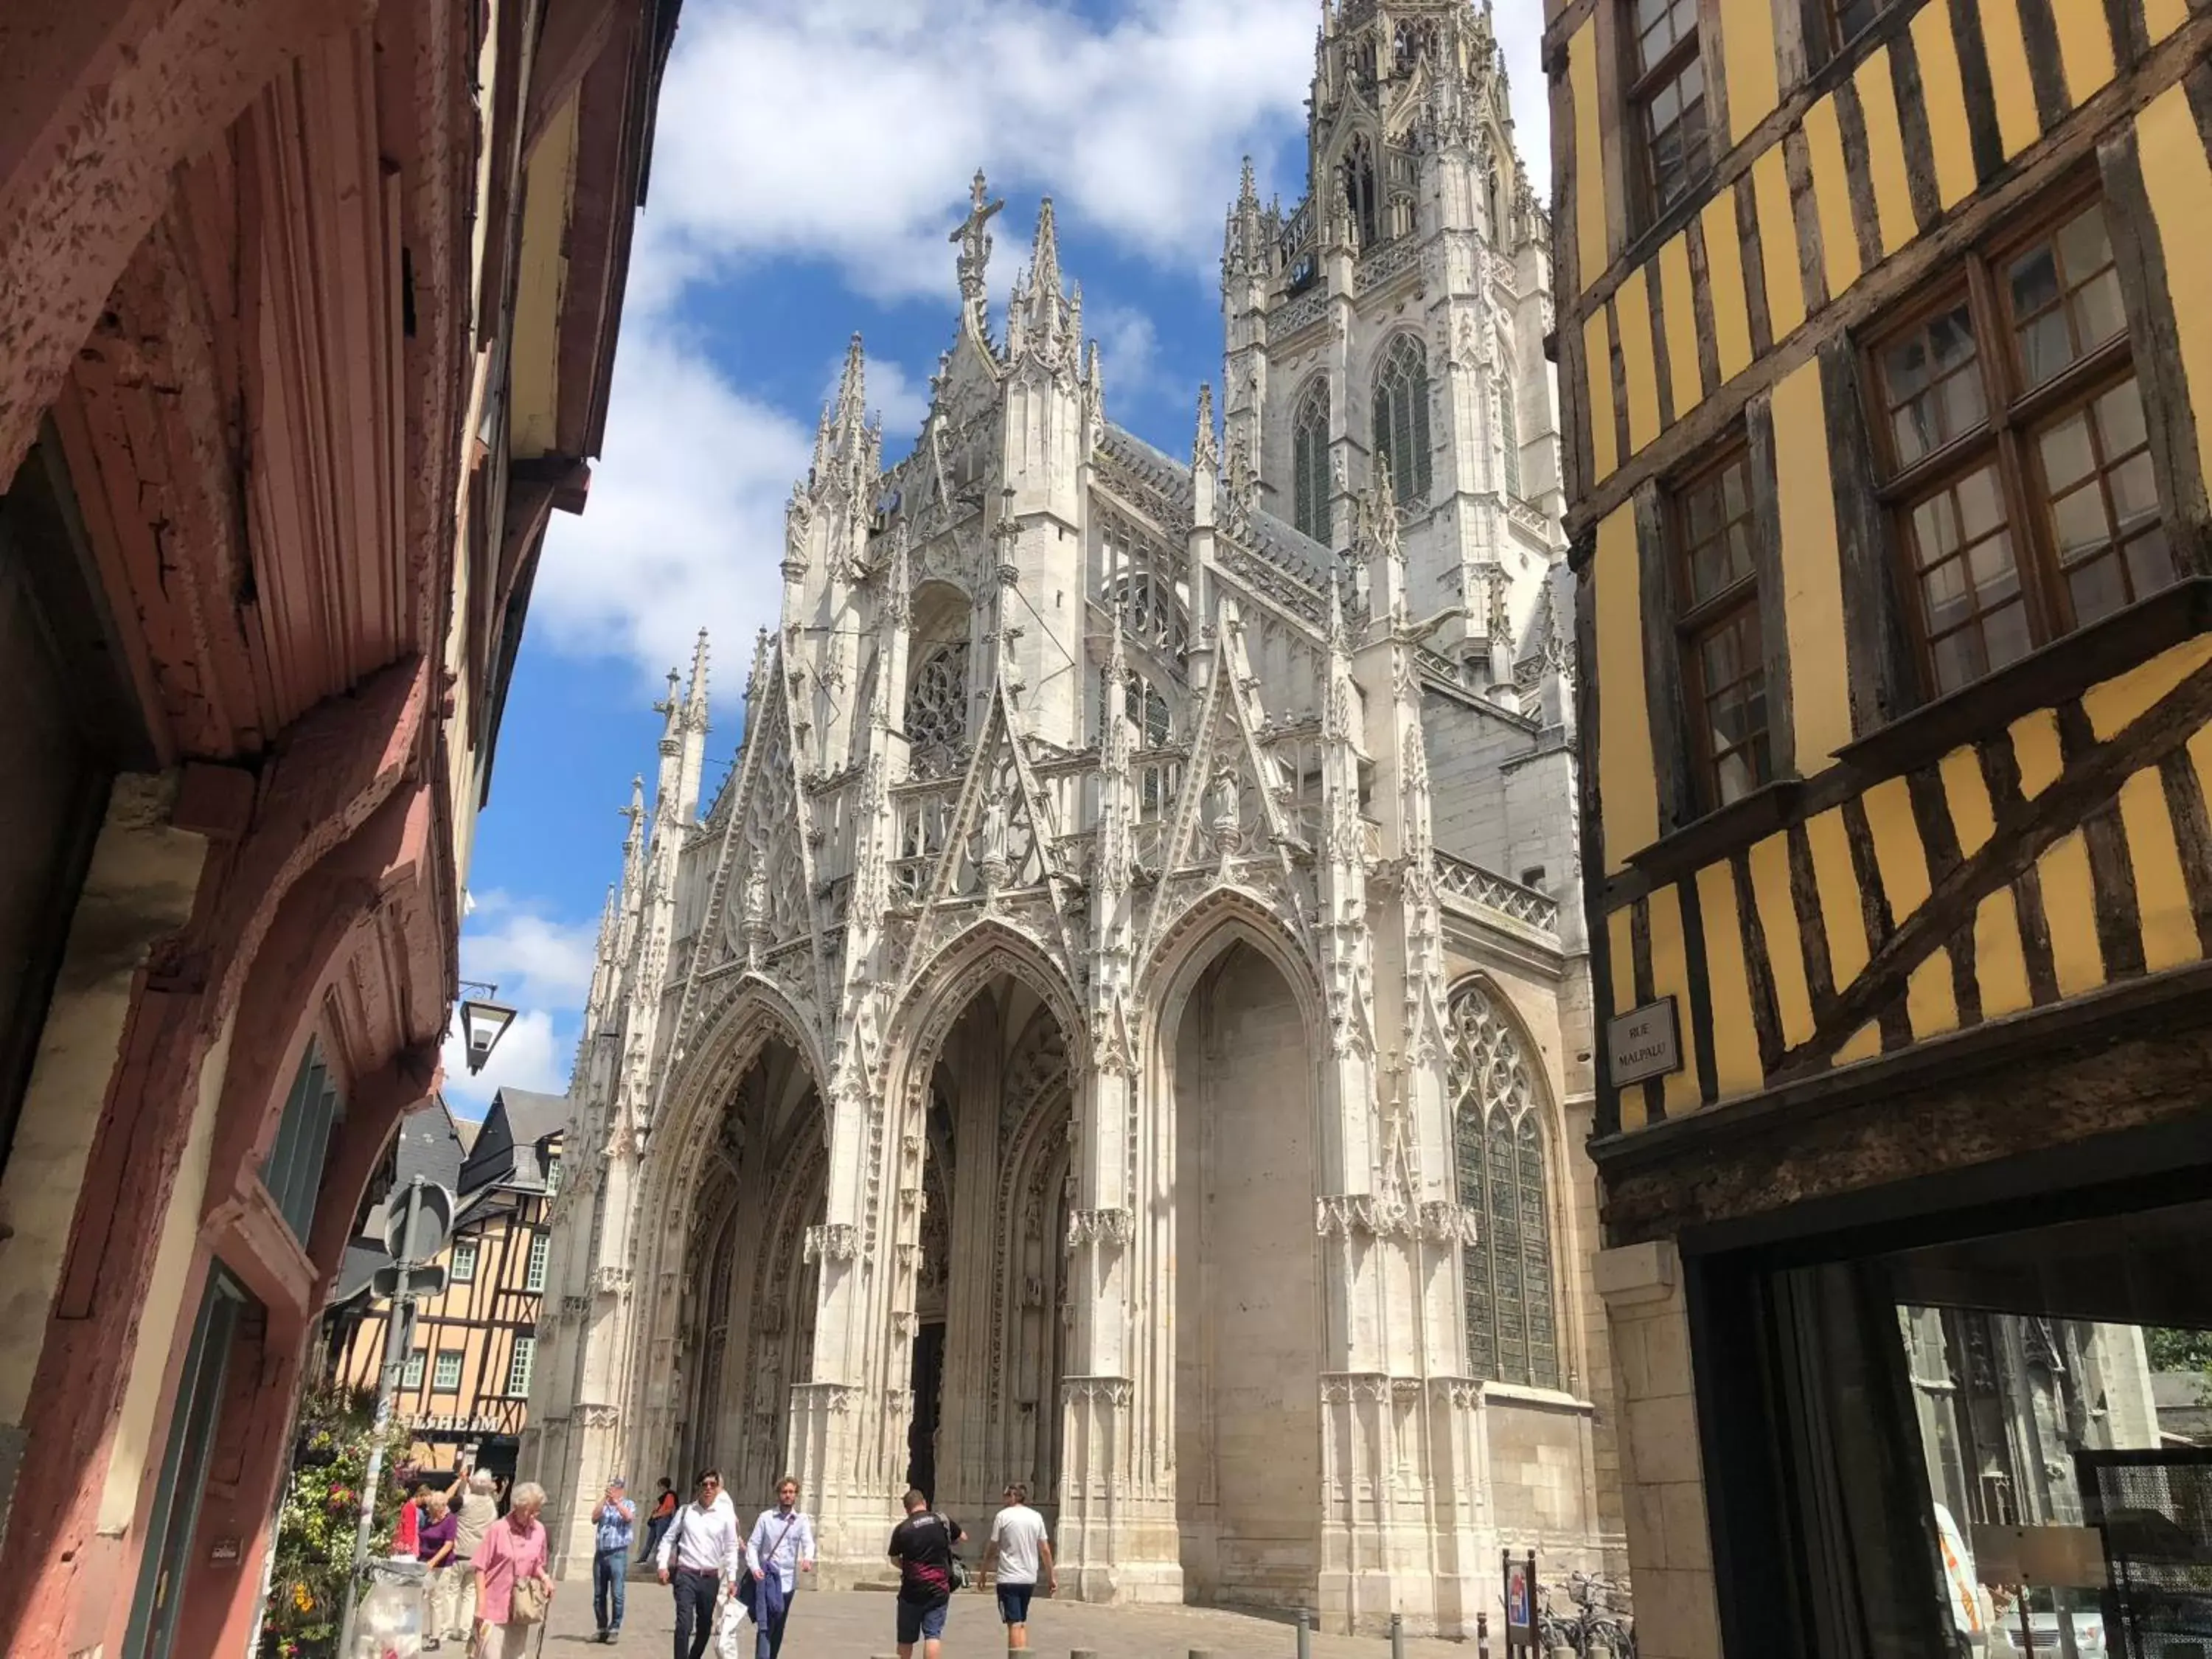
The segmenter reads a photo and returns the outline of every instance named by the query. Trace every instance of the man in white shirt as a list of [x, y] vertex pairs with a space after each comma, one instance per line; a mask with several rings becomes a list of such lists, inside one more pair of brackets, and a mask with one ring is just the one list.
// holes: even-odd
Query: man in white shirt
[[787, 1474], [778, 1483], [776, 1507], [761, 1512], [746, 1545], [746, 1564], [755, 1581], [753, 1614], [757, 1628], [756, 1659], [778, 1659], [798, 1571], [812, 1571], [815, 1565], [815, 1540], [810, 1518], [797, 1507], [800, 1487], [795, 1478]]
[[1056, 1573], [1045, 1524], [1040, 1513], [1027, 1505], [1025, 1486], [1011, 1482], [1005, 1491], [1006, 1504], [994, 1518], [981, 1566], [988, 1575], [996, 1565], [995, 1587], [1001, 1619], [1007, 1627], [1009, 1650], [1026, 1650], [1029, 1604], [1042, 1571], [1048, 1595], [1057, 1593]]
[[732, 1505], [723, 1494], [720, 1472], [709, 1469], [699, 1475], [695, 1502], [680, 1508], [656, 1555], [659, 1583], [673, 1585], [676, 1613], [673, 1659], [701, 1659], [714, 1638], [719, 1596], [725, 1585], [735, 1583], [742, 1549]]

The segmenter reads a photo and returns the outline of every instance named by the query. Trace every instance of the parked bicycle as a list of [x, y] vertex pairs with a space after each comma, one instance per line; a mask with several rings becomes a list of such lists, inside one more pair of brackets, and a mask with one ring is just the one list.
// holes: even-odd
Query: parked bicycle
[[1637, 1659], [1627, 1589], [1613, 1581], [1577, 1571], [1567, 1574], [1563, 1587], [1574, 1612], [1564, 1617], [1549, 1607], [1550, 1590], [1539, 1616], [1539, 1641], [1547, 1654], [1566, 1649], [1582, 1659], [1593, 1659], [1593, 1655], [1609, 1654], [1613, 1659]]

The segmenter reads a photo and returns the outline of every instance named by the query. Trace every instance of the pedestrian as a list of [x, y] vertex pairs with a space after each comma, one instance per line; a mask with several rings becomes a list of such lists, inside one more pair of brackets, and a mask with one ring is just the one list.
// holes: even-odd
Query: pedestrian
[[1048, 1595], [1056, 1595], [1056, 1571], [1045, 1523], [1040, 1513], [1027, 1504], [1027, 1488], [1016, 1481], [1005, 1489], [1006, 1505], [994, 1518], [982, 1565], [985, 1573], [991, 1573], [995, 1561], [995, 1590], [1001, 1618], [1007, 1628], [1009, 1650], [1026, 1650], [1029, 1607], [1042, 1570]]
[[465, 1486], [456, 1511], [458, 1519], [453, 1549], [457, 1577], [447, 1612], [451, 1621], [444, 1633], [447, 1640], [466, 1640], [473, 1628], [477, 1597], [477, 1582], [472, 1562], [490, 1528], [499, 1518], [494, 1495], [494, 1479], [489, 1472], [465, 1468]]
[[930, 1510], [927, 1498], [918, 1489], [908, 1488], [903, 1498], [906, 1517], [891, 1534], [888, 1553], [901, 1571], [901, 1584], [896, 1601], [896, 1643], [899, 1659], [911, 1659], [916, 1641], [922, 1643], [925, 1659], [939, 1659], [942, 1636], [952, 1589], [953, 1547], [964, 1535], [957, 1524]]
[[548, 1570], [548, 1539], [538, 1516], [546, 1498], [543, 1487], [534, 1482], [522, 1482], [510, 1489], [508, 1513], [488, 1529], [472, 1559], [477, 1589], [475, 1659], [521, 1659], [532, 1631], [544, 1620], [556, 1587]]
[[678, 1503], [671, 1478], [662, 1477], [659, 1483], [660, 1492], [648, 1520], [648, 1534], [645, 1549], [638, 1559], [641, 1565], [651, 1560], [657, 1553], [660, 1541], [674, 1517]]
[[777, 1505], [759, 1514], [746, 1547], [746, 1564], [755, 1583], [752, 1613], [757, 1632], [755, 1659], [778, 1659], [796, 1583], [795, 1572], [814, 1571], [816, 1549], [811, 1519], [797, 1507], [800, 1484], [788, 1474], [777, 1483]]
[[447, 1493], [431, 1490], [423, 1501], [426, 1513], [418, 1528], [417, 1553], [425, 1571], [426, 1634], [422, 1645], [426, 1650], [436, 1650], [443, 1644], [441, 1632], [449, 1627], [447, 1615], [459, 1575], [467, 1571], [452, 1565], [459, 1516], [450, 1510]]
[[709, 1468], [698, 1476], [694, 1503], [681, 1507], [657, 1552], [659, 1582], [673, 1586], [675, 1605], [674, 1659], [701, 1659], [716, 1635], [720, 1592], [733, 1588], [742, 1549], [732, 1507], [724, 1496], [719, 1472]]
[[427, 1483], [414, 1482], [410, 1470], [408, 1479], [400, 1483], [406, 1494], [398, 1510], [390, 1553], [392, 1559], [418, 1560], [419, 1535], [423, 1504], [431, 1491]]
[[591, 1516], [596, 1529], [592, 1572], [594, 1614], [599, 1642], [610, 1644], [617, 1638], [623, 1617], [629, 1548], [634, 1540], [636, 1506], [627, 1496], [624, 1478], [617, 1474], [608, 1483]]

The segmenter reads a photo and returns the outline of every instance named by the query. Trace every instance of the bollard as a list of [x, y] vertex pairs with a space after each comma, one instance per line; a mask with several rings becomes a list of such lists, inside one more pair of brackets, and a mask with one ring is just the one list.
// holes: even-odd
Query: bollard
[[1296, 1659], [1311, 1659], [1311, 1614], [1309, 1609], [1302, 1607], [1297, 1610], [1296, 1623]]
[[1395, 1612], [1390, 1615], [1389, 1633], [1391, 1659], [1405, 1659], [1403, 1627], [1401, 1615]]
[[1098, 1659], [1097, 1650], [1076, 1649], [1072, 1650], [1071, 1659]]
[[1490, 1659], [1489, 1633], [1487, 1614], [1486, 1611], [1479, 1611], [1477, 1614], [1477, 1647], [1478, 1659]]
[[1188, 1650], [1188, 1659], [1214, 1659], [1213, 1650], [1210, 1649], [1194, 1648]]

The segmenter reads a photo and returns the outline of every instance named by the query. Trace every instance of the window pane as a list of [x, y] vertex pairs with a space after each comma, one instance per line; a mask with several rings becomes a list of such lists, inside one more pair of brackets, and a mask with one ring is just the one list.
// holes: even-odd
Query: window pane
[[2007, 289], [2013, 313], [2019, 367], [2023, 386], [2039, 386], [2093, 349], [2124, 332], [2125, 319], [2102, 206], [2094, 203], [2079, 212], [2050, 238], [2016, 257], [2007, 272]]
[[2132, 377], [2100, 394], [2093, 404], [2063, 412], [2034, 436], [2046, 496], [2050, 543], [2058, 559], [2076, 627], [2112, 612], [2172, 580], [2172, 563], [2159, 528], [2160, 514], [2139, 391]]
[[1753, 566], [1747, 461], [1739, 456], [1684, 488], [1678, 498], [1692, 603], [1702, 603], [1753, 574]]
[[1899, 465], [1910, 465], [1980, 423], [1987, 414], [1972, 323], [1966, 305], [1962, 301], [1884, 349], [1878, 360], [1890, 425]]

